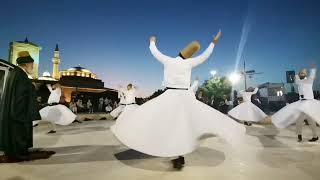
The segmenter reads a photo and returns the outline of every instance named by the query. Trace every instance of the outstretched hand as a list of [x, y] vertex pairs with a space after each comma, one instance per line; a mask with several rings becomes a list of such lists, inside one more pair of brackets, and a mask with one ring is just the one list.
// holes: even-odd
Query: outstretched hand
[[151, 36], [149, 40], [150, 40], [150, 43], [153, 42], [157, 43], [156, 42], [156, 37], [155, 36]]
[[222, 34], [221, 30], [219, 30], [219, 32], [214, 36], [213, 43], [216, 44], [217, 44]]

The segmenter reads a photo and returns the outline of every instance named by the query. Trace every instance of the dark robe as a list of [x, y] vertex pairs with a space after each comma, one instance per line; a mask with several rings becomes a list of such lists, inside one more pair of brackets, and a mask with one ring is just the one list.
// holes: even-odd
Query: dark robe
[[15, 67], [9, 74], [7, 79], [7, 83], [4, 91], [4, 95], [0, 103], [0, 150], [4, 152], [8, 156], [17, 158], [28, 154], [28, 148], [33, 147], [33, 136], [32, 121], [41, 119], [37, 105], [35, 88], [31, 81], [28, 77], [26, 73], [19, 67]]

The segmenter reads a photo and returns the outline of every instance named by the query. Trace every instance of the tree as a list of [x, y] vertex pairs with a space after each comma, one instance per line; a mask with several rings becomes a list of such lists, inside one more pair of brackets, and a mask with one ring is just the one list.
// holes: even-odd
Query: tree
[[225, 77], [215, 77], [207, 80], [200, 86], [198, 91], [203, 91], [205, 96], [206, 96], [212, 100], [212, 96], [214, 101], [213, 107], [218, 107], [222, 104], [220, 103], [224, 103], [225, 98], [229, 98], [232, 90], [232, 86], [230, 81]]
[[143, 99], [139, 100], [139, 103], [136, 103], [140, 105], [148, 101], [157, 97], [163, 93], [164, 93], [164, 90], [163, 89], [159, 89], [156, 91], [150, 96]]

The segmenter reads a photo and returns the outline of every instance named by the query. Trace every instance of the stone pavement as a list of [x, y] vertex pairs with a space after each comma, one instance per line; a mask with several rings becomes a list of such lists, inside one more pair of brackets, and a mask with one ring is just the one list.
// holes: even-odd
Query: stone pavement
[[43, 147], [58, 152], [51, 159], [13, 164], [0, 164], [0, 180], [118, 180], [123, 180], [127, 179], [134, 180], [203, 180], [258, 180], [320, 180], [320, 142], [314, 143], [310, 143], [306, 142], [311, 135], [310, 131], [306, 125], [304, 128], [305, 139], [303, 143], [297, 143], [293, 125], [289, 129], [279, 130], [270, 125], [255, 125], [251, 127], [247, 127], [247, 134], [249, 134], [248, 142], [240, 147], [232, 147], [222, 139], [212, 136], [203, 137], [201, 141], [201, 145], [199, 149], [193, 153], [186, 156], [186, 167], [181, 171], [176, 171], [171, 168], [170, 159], [151, 157], [129, 149], [124, 146], [114, 137], [109, 128], [115, 122], [111, 121], [88, 121], [80, 124], [76, 123], [69, 126], [58, 126], [58, 132], [55, 134], [45, 134], [49, 129], [46, 123], [42, 123], [34, 129], [34, 147]]

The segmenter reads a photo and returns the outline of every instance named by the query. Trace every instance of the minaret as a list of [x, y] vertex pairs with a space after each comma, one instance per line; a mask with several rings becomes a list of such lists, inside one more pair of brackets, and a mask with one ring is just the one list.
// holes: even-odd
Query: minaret
[[54, 51], [54, 57], [52, 58], [53, 66], [52, 78], [57, 79], [57, 80], [60, 79], [59, 65], [60, 63], [60, 56], [59, 51], [58, 44], [56, 44], [56, 47]]

